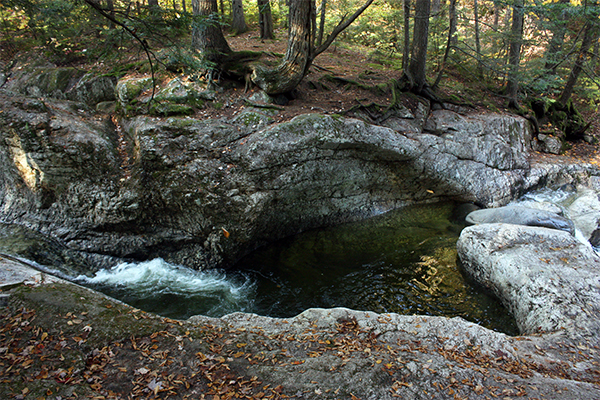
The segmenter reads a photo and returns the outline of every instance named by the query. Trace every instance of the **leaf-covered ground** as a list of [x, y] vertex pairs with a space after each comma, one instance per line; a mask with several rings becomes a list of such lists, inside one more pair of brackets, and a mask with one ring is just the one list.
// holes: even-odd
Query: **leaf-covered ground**
[[[55, 283], [35, 287], [21, 286], [12, 292], [8, 307], [2, 308], [0, 314], [0, 398], [7, 399], [249, 399], [319, 398], [338, 399], [363, 399], [373, 397], [368, 393], [384, 393], [386, 398], [573, 398], [581, 386], [600, 394], [600, 371], [597, 344], [556, 342], [550, 347], [535, 339], [518, 338], [514, 345], [530, 346], [532, 354], [516, 358], [501, 342], [493, 353], [483, 352], [480, 344], [486, 339], [468, 332], [458, 332], [456, 339], [416, 334], [419, 329], [428, 330], [429, 321], [416, 319], [412, 328], [404, 330], [391, 329], [392, 336], [383, 335], [381, 331], [366, 329], [353, 318], [338, 319], [334, 326], [324, 329], [316, 320], [300, 330], [287, 330], [285, 319], [274, 322], [282, 328], [275, 333], [255, 327], [227, 324], [223, 320], [202, 318], [193, 322], [172, 320], [147, 314], [75, 285]], [[372, 315], [381, 325], [392, 323], [391, 317]], [[575, 364], [587, 366], [587, 369], [573, 370]]]

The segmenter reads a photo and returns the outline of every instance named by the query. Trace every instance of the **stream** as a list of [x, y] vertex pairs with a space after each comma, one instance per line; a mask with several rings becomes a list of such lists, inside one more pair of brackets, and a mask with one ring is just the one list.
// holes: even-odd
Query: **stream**
[[184, 319], [196, 314], [218, 317], [238, 311], [274, 317], [292, 317], [311, 307], [343, 307], [381, 313], [417, 314], [453, 317], [458, 316], [486, 327], [512, 335], [518, 334], [514, 320], [496, 298], [470, 283], [463, 275], [457, 261], [456, 242], [464, 225], [453, 214], [456, 208], [451, 202], [427, 205], [412, 206], [389, 212], [363, 221], [306, 232], [263, 247], [241, 260], [233, 269], [226, 271], [197, 271], [169, 264], [160, 259], [145, 262], [121, 264], [110, 270], [99, 271], [93, 278], [78, 277], [82, 283], [143, 310], [176, 319]]

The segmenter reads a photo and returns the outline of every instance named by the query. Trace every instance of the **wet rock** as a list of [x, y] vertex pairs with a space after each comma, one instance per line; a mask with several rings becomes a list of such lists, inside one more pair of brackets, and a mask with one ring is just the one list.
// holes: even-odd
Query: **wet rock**
[[527, 334], [564, 330], [575, 336], [595, 336], [600, 328], [600, 259], [592, 249], [565, 232], [554, 229], [504, 224], [487, 224], [468, 227], [463, 230], [457, 244], [459, 257], [467, 274], [480, 284], [492, 291], [512, 313], [521, 332]]
[[557, 214], [543, 210], [525, 207], [517, 205], [510, 205], [508, 206], [489, 209], [477, 210], [470, 213], [466, 218], [466, 222], [470, 224], [482, 224], [501, 223], [543, 227], [561, 230], [574, 234], [574, 225], [572, 221]]
[[600, 226], [600, 201], [596, 192], [590, 189], [583, 189], [578, 191], [576, 199], [568, 206], [567, 213], [574, 223], [576, 228], [581, 232], [585, 239], [591, 239], [593, 232]]

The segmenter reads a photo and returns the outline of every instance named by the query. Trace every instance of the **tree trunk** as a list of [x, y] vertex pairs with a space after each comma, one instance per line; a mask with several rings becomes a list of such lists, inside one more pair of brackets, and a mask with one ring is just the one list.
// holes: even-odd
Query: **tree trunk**
[[251, 80], [267, 93], [271, 95], [286, 93], [294, 89], [299, 83], [306, 73], [309, 63], [309, 57], [312, 40], [311, 30], [312, 24], [312, 20], [311, 15], [315, 13], [315, 7], [314, 0], [295, 0], [293, 5], [289, 11], [290, 27], [287, 48], [283, 61], [273, 70], [269, 70], [256, 65]]
[[501, 9], [500, 4], [498, 1], [494, 1], [494, 11], [493, 26], [493, 30], [496, 31], [498, 30], [499, 24], [499, 17], [500, 11]]
[[431, 0], [431, 15], [436, 16], [441, 12], [441, 0]]
[[[544, 57], [546, 61], [544, 67], [546, 71], [556, 74], [556, 69], [558, 65], [557, 60], [557, 56], [561, 51], [567, 28], [568, 16], [565, 8], [559, 15], [554, 16], [550, 14], [550, 18], [555, 20], [552, 31], [552, 36], [548, 44]], [[570, 0], [560, 0], [560, 4], [567, 5]]]
[[[112, 0], [106, 0], [106, 8], [109, 15], [114, 19], [115, 17], [115, 12], [114, 1]], [[109, 21], [109, 27], [112, 29], [116, 28], [115, 27], [115, 25], [113, 21]]]
[[402, 65], [405, 72], [408, 68], [410, 58], [410, 0], [404, 0], [403, 3], [404, 25], [404, 41], [403, 58]]
[[225, 59], [232, 51], [223, 35], [220, 24], [220, 18], [218, 12], [216, 0], [192, 0], [193, 15], [198, 16], [202, 16], [206, 18], [199, 22], [194, 22], [192, 26], [192, 44], [193, 48], [201, 52], [204, 59], [210, 63], [214, 63], [216, 68], [219, 69]]
[[187, 13], [186, 0], [181, 0], [182, 10], [185, 15]]
[[415, 2], [415, 9], [413, 41], [413, 45], [409, 67], [405, 74], [408, 78], [410, 90], [420, 94], [427, 84], [426, 79], [426, 61], [428, 42], [429, 16], [430, 14], [430, 0], [420, 0]]
[[456, 30], [456, 0], [450, 0], [449, 11], [449, 27], [447, 43], [444, 55], [440, 69], [439, 73], [433, 86], [434, 89], [438, 87], [441, 80], [446, 63], [452, 46], [453, 40]]
[[235, 35], [240, 34], [246, 32], [248, 29], [246, 24], [245, 19], [242, 0], [232, 0], [231, 6], [232, 8], [232, 21], [231, 28]]
[[571, 71], [568, 79], [558, 101], [563, 107], [566, 106], [571, 96], [580, 74], [582, 72], [584, 63], [587, 58], [588, 52], [594, 42], [598, 40], [598, 27], [592, 22], [587, 22], [585, 28], [583, 37], [579, 53]]
[[509, 107], [518, 109], [519, 107], [518, 97], [519, 83], [519, 76], [518, 78], [521, 46], [523, 31], [523, 23], [524, 17], [523, 0], [516, 0], [513, 6], [513, 12], [510, 43], [509, 50], [509, 59], [508, 80], [506, 90], [509, 100]]
[[148, 0], [148, 5], [150, 10], [155, 10], [160, 8], [158, 0]]
[[478, 4], [478, 0], [473, 0], [474, 24], [476, 50], [477, 54], [477, 71], [480, 78], [483, 74], [481, 64], [479, 61], [482, 56], [481, 51], [480, 32], [479, 21]]
[[290, 22], [287, 49], [283, 60], [276, 68], [272, 69], [256, 65], [251, 76], [252, 81], [269, 95], [276, 95], [290, 92], [299, 84], [306, 74], [314, 58], [327, 49], [339, 34], [346, 28], [367, 8], [372, 4], [374, 0], [368, 0], [353, 14], [349, 18], [341, 20], [321, 46], [315, 47], [316, 17], [315, 0], [294, 0], [289, 9], [289, 18]]
[[325, 27], [325, 20], [326, 12], [327, 0], [322, 0], [321, 4], [321, 8], [320, 21], [318, 35], [317, 42], [317, 46], [319, 46], [322, 44], [324, 31]]
[[273, 39], [273, 22], [270, 4], [269, 0], [257, 0], [259, 12], [260, 39]]

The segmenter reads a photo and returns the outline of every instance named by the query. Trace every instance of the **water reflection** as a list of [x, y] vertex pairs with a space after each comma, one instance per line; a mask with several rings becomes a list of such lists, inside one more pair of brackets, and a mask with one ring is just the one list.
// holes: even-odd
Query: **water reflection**
[[250, 274], [255, 282], [256, 289], [253, 313], [279, 317], [290, 317], [310, 307], [346, 307], [361, 310], [407, 314], [458, 316], [490, 328], [512, 334], [517, 333], [514, 321], [496, 299], [470, 285], [463, 276], [457, 263], [456, 243], [462, 224], [450, 220], [454, 204], [438, 204], [404, 208], [361, 222], [308, 232], [263, 248], [242, 260], [236, 267], [237, 273]]

